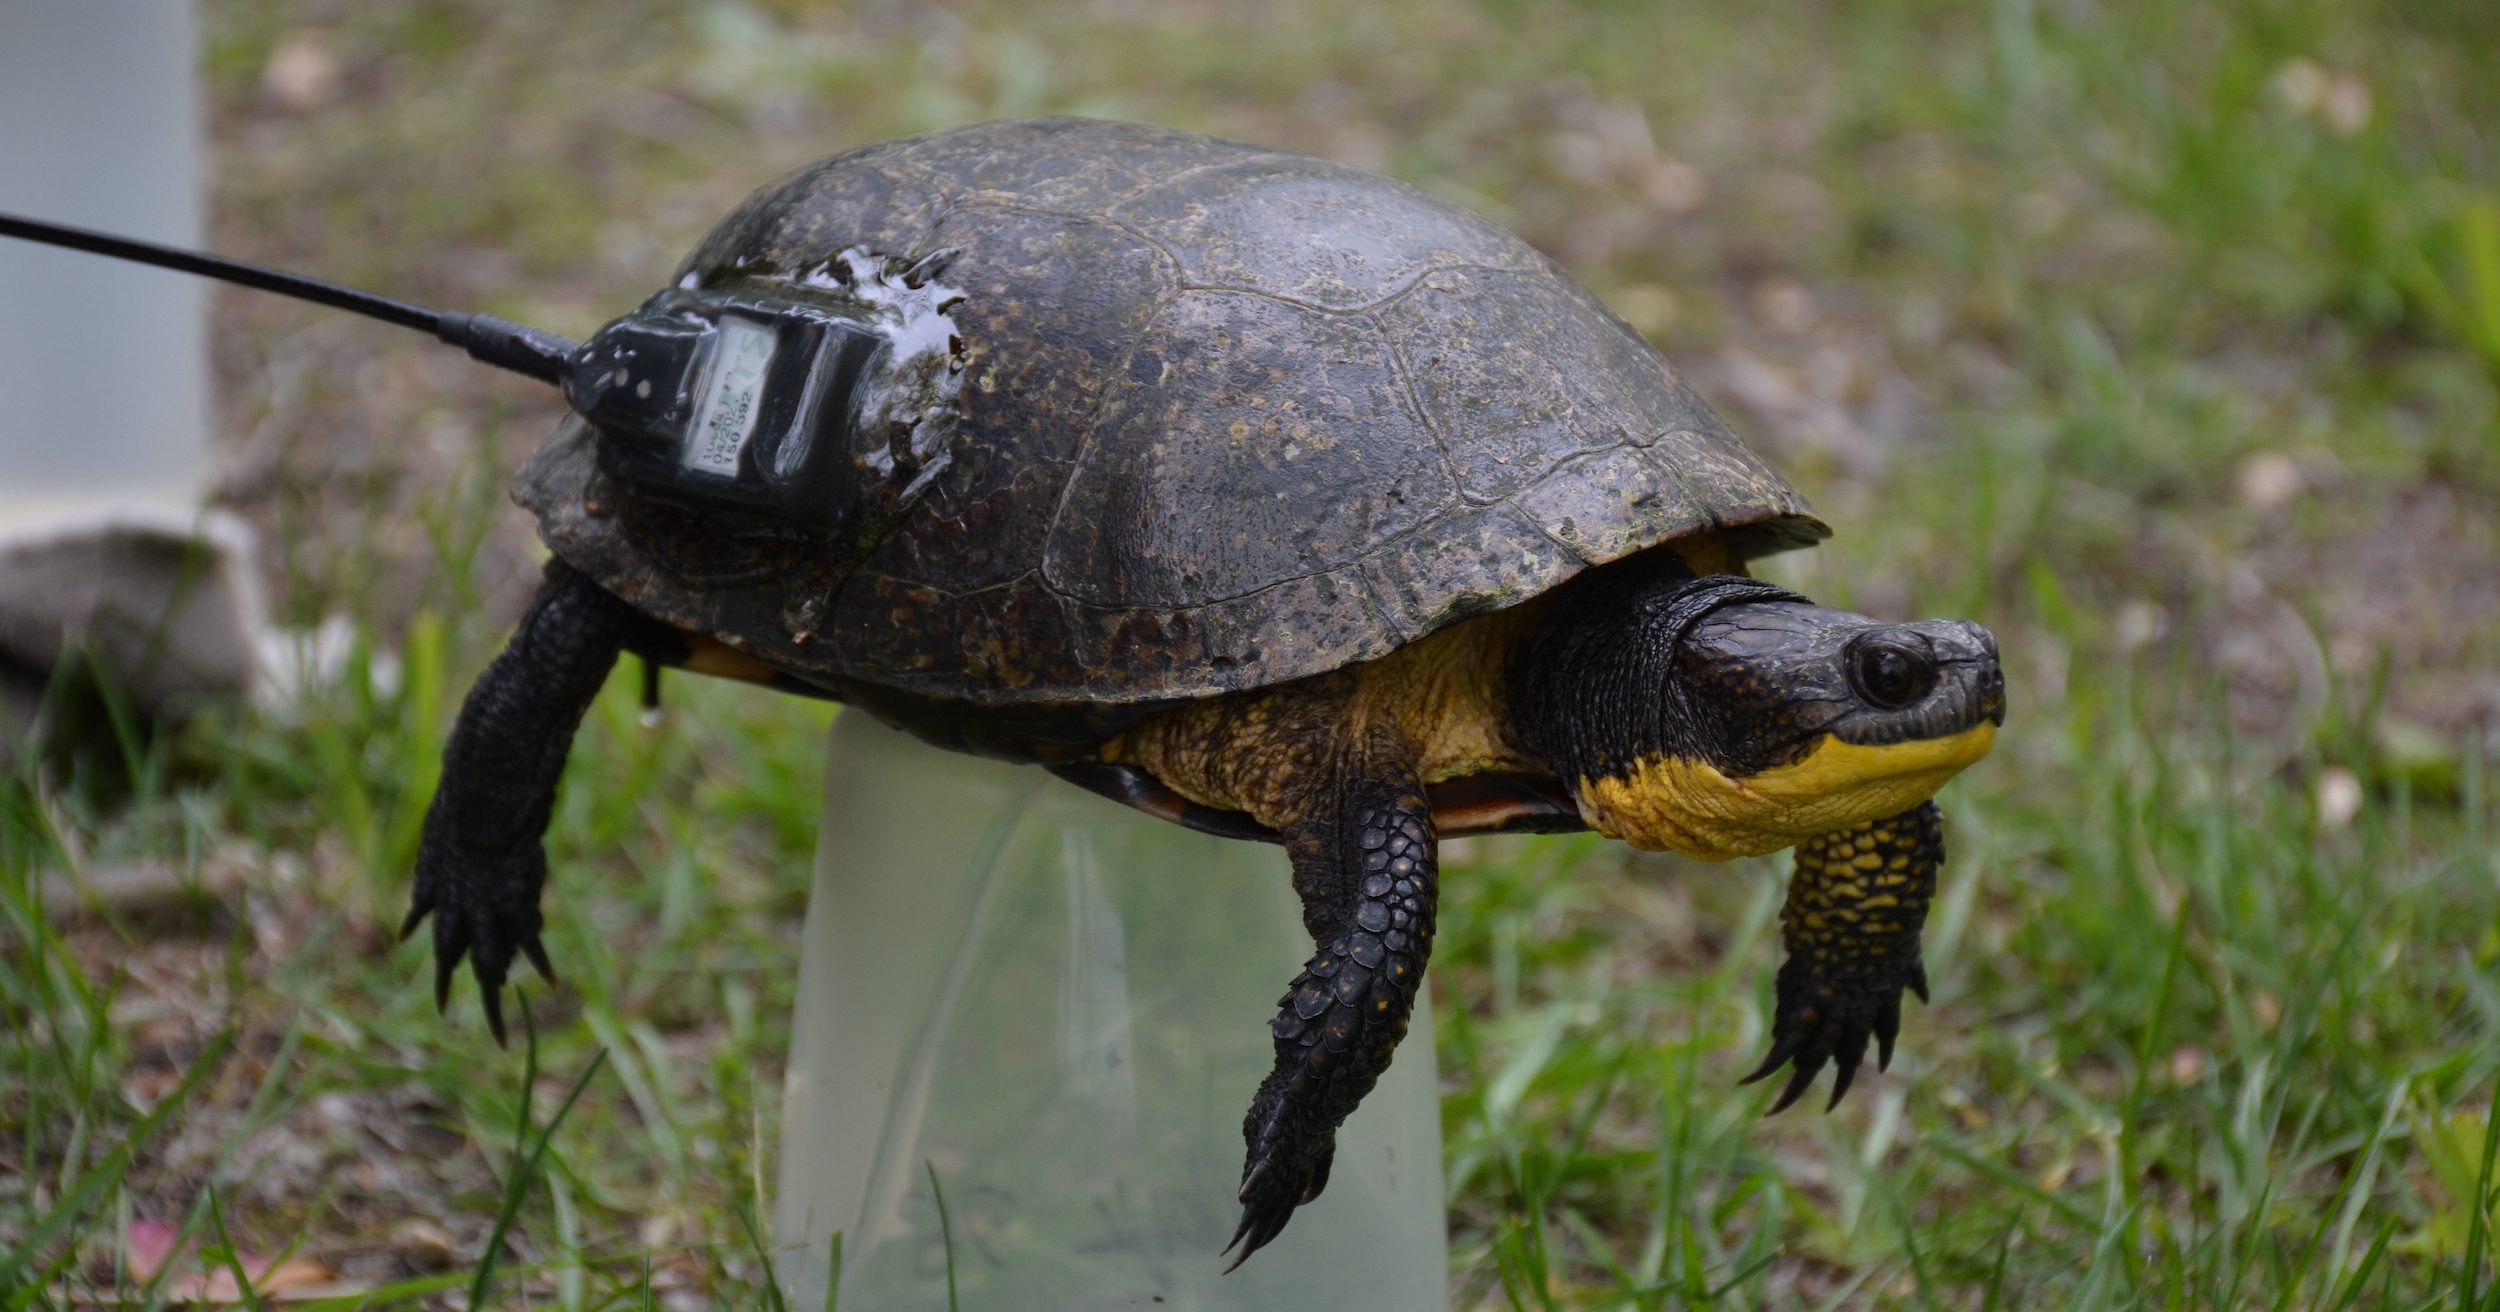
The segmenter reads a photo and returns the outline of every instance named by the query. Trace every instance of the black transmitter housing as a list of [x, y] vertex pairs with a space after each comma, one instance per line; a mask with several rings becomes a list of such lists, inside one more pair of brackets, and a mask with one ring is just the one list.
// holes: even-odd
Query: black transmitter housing
[[792, 300], [763, 301], [671, 287], [595, 333], [574, 353], [562, 384], [568, 403], [599, 431], [599, 466], [614, 477], [703, 501], [731, 503], [772, 518], [805, 521], [843, 504], [862, 416], [862, 380], [887, 337], [859, 320]]

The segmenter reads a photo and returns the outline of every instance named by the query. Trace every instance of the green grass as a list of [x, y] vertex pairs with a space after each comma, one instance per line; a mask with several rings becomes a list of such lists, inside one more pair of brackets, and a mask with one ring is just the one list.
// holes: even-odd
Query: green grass
[[[2015, 708], [1997, 754], [1945, 792], [1952, 857], [1927, 938], [1935, 1005], [1911, 1009], [1896, 1064], [1829, 1117], [1732, 1083], [1766, 1043], [1780, 867], [1697, 868], [1583, 838], [1469, 841], [1453, 850], [1436, 960], [1459, 1307], [2500, 1308], [2490, 1232], [2500, 1040], [2500, 859], [2494, 847], [2500, 612], [2500, 9], [2477, 3], [1643, 5], [1634, 3], [880, 7], [821, 15], [813, 5], [336, 7], [230, 0], [205, 7], [222, 247], [397, 292], [578, 329], [624, 308], [747, 187], [834, 146], [1002, 114], [1074, 111], [1138, 116], [1352, 159], [1444, 191], [1538, 241], [1650, 333], [1841, 529], [1833, 545], [1769, 569], [1817, 598], [1889, 615], [1966, 614], [1999, 633]], [[509, 1200], [496, 1296], [537, 1306], [767, 1305], [763, 1198], [827, 711], [679, 679], [664, 724], [645, 728], [624, 675], [593, 710], [555, 821], [550, 944], [566, 985], [535, 991], [540, 1071], [597, 1074], [536, 1159], [512, 1148], [515, 1109], [558, 1106], [567, 1084], [478, 1056], [470, 993], [435, 1018], [420, 945], [392, 945], [445, 724], [527, 577], [526, 532], [497, 489], [548, 415], [544, 399], [315, 311], [233, 299], [220, 308], [241, 509], [270, 532], [291, 617], [352, 614], [369, 644], [338, 685], [287, 711], [227, 713], [155, 740], [111, 718], [76, 770], [0, 784], [0, 1308], [147, 1293], [119, 1261], [129, 1217], [165, 1218], [215, 1246], [370, 1264], [371, 1306], [437, 1305], [474, 1281]], [[181, 872], [196, 896], [65, 910], [41, 873], [139, 864]], [[295, 111], [262, 88], [271, 52], [309, 34], [341, 65], [337, 100]]]

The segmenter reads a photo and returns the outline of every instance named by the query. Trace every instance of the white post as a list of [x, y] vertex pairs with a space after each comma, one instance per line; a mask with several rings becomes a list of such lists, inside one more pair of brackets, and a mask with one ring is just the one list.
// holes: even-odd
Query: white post
[[[0, 526], [136, 509], [187, 518], [195, 514], [207, 467], [207, 368], [203, 329], [204, 285], [196, 278], [13, 241], [0, 241], [0, 444]], [[174, 0], [0, 0], [0, 209], [190, 247], [201, 238], [196, 61], [191, 8]]]

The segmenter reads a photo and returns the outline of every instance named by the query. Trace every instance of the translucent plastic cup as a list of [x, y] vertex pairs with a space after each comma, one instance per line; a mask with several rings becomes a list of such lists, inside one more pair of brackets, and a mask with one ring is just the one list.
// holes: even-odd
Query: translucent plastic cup
[[1393, 1067], [1343, 1130], [1328, 1192], [1300, 1210], [1283, 1236], [1229, 1276], [1217, 1254], [1237, 1224], [1242, 1115], [1273, 1054], [1266, 1020], [1309, 949], [1280, 848], [1202, 836], [1103, 800], [1039, 771], [942, 753], [852, 712], [835, 724], [815, 882], [807, 921], [781, 1145], [776, 1262], [798, 1308], [822, 1308], [837, 1233], [842, 1308], [946, 1309], [951, 1285], [961, 1309], [1305, 1309], [1319, 1302], [1389, 1312], [1447, 1309], [1445, 1211], [1430, 1010], [1421, 1004]]

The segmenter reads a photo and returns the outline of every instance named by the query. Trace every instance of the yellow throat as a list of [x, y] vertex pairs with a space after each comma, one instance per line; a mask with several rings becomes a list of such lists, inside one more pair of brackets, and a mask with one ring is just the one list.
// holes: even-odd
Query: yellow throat
[[1828, 735], [1798, 762], [1735, 778], [1706, 763], [1677, 757], [1644, 757], [1622, 775], [1583, 777], [1579, 783], [1579, 803], [1584, 819], [1597, 831], [1648, 850], [1665, 850], [1708, 861], [1778, 851], [1812, 836], [1897, 814], [1927, 800], [1956, 773], [1988, 754], [1997, 726], [1985, 722], [1948, 737], [1883, 745], [1850, 744]]

